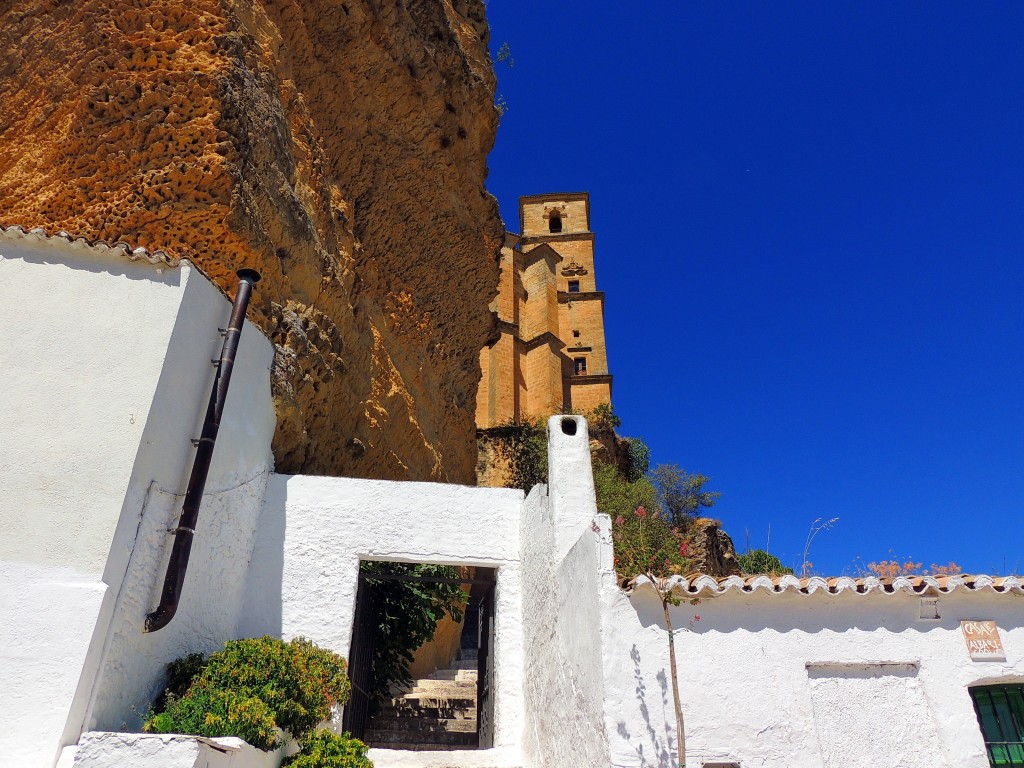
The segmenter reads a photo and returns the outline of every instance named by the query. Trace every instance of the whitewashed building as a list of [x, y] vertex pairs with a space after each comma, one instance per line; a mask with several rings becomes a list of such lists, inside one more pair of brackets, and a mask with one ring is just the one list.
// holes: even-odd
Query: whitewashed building
[[[626, 593], [615, 582], [608, 520], [596, 512], [586, 423], [579, 417], [554, 417], [549, 424], [550, 483], [530, 492], [433, 484], [275, 475], [270, 443], [275, 426], [269, 379], [274, 347], [255, 327], [245, 325], [195, 534], [195, 541], [178, 611], [166, 628], [146, 633], [145, 620], [157, 603], [203, 417], [230, 302], [191, 265], [154, 253], [13, 229], [0, 230], [0, 296], [11, 310], [0, 317], [0, 469], [0, 718], [0, 765], [22, 768], [130, 766], [263, 768], [281, 760], [230, 740], [132, 735], [161, 686], [164, 663], [191, 651], [212, 651], [231, 638], [264, 634], [305, 637], [347, 656], [352, 638], [360, 560], [385, 560], [470, 566], [494, 573], [491, 727], [485, 748], [452, 752], [370, 751], [377, 766], [660, 768], [674, 765], [675, 736], [665, 628], [654, 590], [642, 582]], [[1016, 578], [875, 581], [699, 578], [676, 583], [687, 598], [674, 612], [690, 766], [937, 766], [985, 768], [986, 749], [1018, 759], [1024, 714], [1024, 588]]]

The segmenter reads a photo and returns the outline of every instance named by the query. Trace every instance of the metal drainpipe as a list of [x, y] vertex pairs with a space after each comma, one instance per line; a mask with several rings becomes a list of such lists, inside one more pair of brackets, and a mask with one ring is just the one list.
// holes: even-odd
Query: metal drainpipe
[[199, 439], [191, 473], [165, 576], [160, 602], [157, 609], [146, 616], [144, 632], [155, 632], [166, 626], [173, 618], [177, 609], [188, 565], [199, 510], [221, 420], [234, 362], [247, 309], [254, 286], [261, 278], [256, 270], [242, 269], [237, 272], [239, 283], [224, 341], [201, 435]]

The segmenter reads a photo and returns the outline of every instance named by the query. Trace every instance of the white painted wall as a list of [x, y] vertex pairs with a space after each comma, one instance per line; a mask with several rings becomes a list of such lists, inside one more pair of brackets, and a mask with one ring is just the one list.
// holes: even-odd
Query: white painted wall
[[549, 498], [543, 486], [534, 487], [524, 506], [522, 529], [524, 586], [523, 608], [526, 655], [523, 682], [525, 690], [526, 733], [522, 741], [525, 766], [558, 766], [564, 768], [603, 766], [608, 765], [608, 744], [603, 715], [602, 643], [600, 614], [599, 529], [595, 524], [596, 511], [586, 421], [581, 417], [552, 417], [548, 424], [548, 460], [551, 485]]
[[[471, 565], [496, 568], [495, 717], [495, 749], [485, 751], [490, 764], [507, 764], [517, 753], [523, 726], [522, 665], [522, 612], [520, 546], [521, 491], [436, 484], [319, 477], [271, 475], [246, 587], [245, 609], [238, 630], [239, 636], [275, 635], [290, 639], [300, 634], [347, 657], [349, 651], [360, 559]], [[378, 768], [393, 765], [426, 765], [438, 755], [373, 749], [371, 756]]]
[[158, 735], [112, 732], [89, 732], [83, 735], [73, 759], [73, 768], [276, 768], [280, 764], [282, 749], [271, 752], [264, 752], [235, 737], [207, 738], [176, 735]]
[[[830, 594], [822, 589], [811, 594], [727, 591], [694, 606], [686, 602], [672, 611], [674, 626], [685, 629], [676, 638], [687, 736], [688, 766], [733, 761], [745, 767], [798, 766], [809, 768], [911, 768], [918, 765], [981, 768], [989, 766], [967, 687], [980, 682], [1024, 681], [1024, 600], [1021, 595], [961, 588], [939, 597], [940, 621], [920, 621], [920, 596], [904, 593]], [[650, 585], [641, 586], [628, 596], [608, 580], [603, 588], [605, 638], [606, 714], [614, 766], [674, 766], [675, 729], [668, 669], [667, 642], [660, 605]], [[998, 622], [1007, 655], [1007, 662], [971, 662], [959, 625], [960, 619], [992, 619]]]
[[[8, 231], [0, 233], [0, 299], [10, 308], [24, 307], [0, 317], [0, 339], [6, 364], [0, 367], [0, 462], [5, 478], [0, 491], [0, 662], [6, 694], [0, 702], [0, 755], [13, 766], [53, 766], [60, 746], [78, 739], [148, 492], [179, 492], [187, 475], [193, 437], [204, 413], [220, 341], [216, 325], [223, 325], [231, 305], [193, 267], [130, 261], [121, 251]], [[273, 414], [268, 387], [272, 345], [250, 326], [246, 326], [209, 487], [221, 491], [269, 469]], [[243, 402], [254, 412], [242, 418], [236, 410]], [[132, 714], [107, 712], [119, 724]]]
[[194, 270], [187, 281], [137, 459], [121, 520], [108, 563], [109, 581], [117, 584], [115, 613], [103, 640], [99, 677], [88, 700], [81, 728], [92, 731], [137, 727], [161, 685], [165, 663], [192, 651], [212, 652], [234, 637], [244, 601], [244, 584], [266, 483], [273, 461], [270, 445], [276, 423], [268, 374], [273, 360], [273, 346], [252, 323], [245, 323], [200, 511], [188, 571], [177, 613], [168, 626], [154, 633], [142, 633], [145, 616], [157, 606], [173, 538], [169, 531], [177, 525], [195, 453], [190, 440], [200, 434], [215, 373], [210, 361], [219, 356], [223, 341], [217, 329], [226, 326], [232, 306], [210, 282]]

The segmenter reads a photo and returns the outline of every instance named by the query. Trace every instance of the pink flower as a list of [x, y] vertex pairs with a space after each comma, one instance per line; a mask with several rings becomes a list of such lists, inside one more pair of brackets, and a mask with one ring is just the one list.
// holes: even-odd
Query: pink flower
[[635, 513], [637, 517], [643, 518], [647, 516], [647, 511], [642, 505], [637, 508], [636, 513]]
[[679, 548], [679, 554], [682, 556], [686, 556], [688, 552], [688, 542], [682, 542]]
[[698, 622], [701, 620], [701, 616], [698, 614], [697, 613], [694, 617], [694, 621], [697, 622]]
[[624, 517], [620, 515], [615, 520], [615, 525], [620, 525], [624, 524]]

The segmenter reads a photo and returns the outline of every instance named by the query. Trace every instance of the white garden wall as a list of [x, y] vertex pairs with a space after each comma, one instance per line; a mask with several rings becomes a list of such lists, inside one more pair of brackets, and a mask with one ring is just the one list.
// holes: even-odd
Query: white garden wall
[[[520, 547], [520, 519], [523, 496], [521, 491], [434, 484], [319, 477], [271, 475], [246, 587], [245, 610], [238, 629], [240, 636], [272, 635], [291, 638], [300, 634], [347, 657], [349, 651], [360, 559], [484, 566], [497, 569], [494, 665], [495, 682], [495, 748], [488, 751], [488, 764], [507, 764], [511, 753], [517, 752], [523, 723], [522, 670], [522, 615]], [[425, 753], [371, 750], [376, 766], [427, 764], [436, 757]]]
[[264, 753], [236, 737], [207, 738], [176, 735], [155, 735], [113, 732], [89, 732], [83, 735], [74, 759], [73, 768], [277, 768], [282, 758], [282, 749]]
[[[0, 320], [5, 365], [0, 366], [0, 461], [5, 477], [0, 493], [0, 661], [6, 693], [0, 705], [2, 761], [19, 766], [53, 766], [61, 746], [78, 740], [96, 684], [97, 673], [132, 552], [144, 502], [181, 492], [192, 459], [189, 437], [195, 436], [205, 410], [220, 340], [216, 326], [223, 326], [231, 304], [199, 273], [184, 262], [179, 267], [160, 256], [0, 229], [0, 298], [10, 310]], [[274, 418], [268, 389], [272, 345], [250, 325], [246, 327], [208, 488], [222, 492], [269, 469]], [[135, 651], [130, 642], [117, 663], [135, 667], [125, 676], [137, 683], [160, 674], [129, 660]], [[94, 707], [95, 717], [119, 725], [135, 717], [130, 707]]]
[[[726, 588], [707, 588], [698, 607], [685, 602], [672, 610], [674, 626], [685, 630], [676, 637], [687, 741], [688, 765], [700, 766], [707, 762], [735, 762], [742, 766], [798, 766], [810, 768], [905, 768], [945, 766], [952, 768], [987, 768], [988, 764], [968, 688], [975, 683], [1024, 681], [1024, 599], [1019, 590], [998, 594], [983, 586], [971, 589], [961, 585], [938, 597], [940, 620], [920, 620], [921, 597], [909, 591], [884, 592], [880, 586], [864, 594], [849, 588], [835, 595], [818, 579], [813, 594], [774, 590], [770, 583], [748, 592], [737, 578]], [[604, 587], [605, 657], [608, 724], [614, 766], [674, 766], [675, 737], [665, 629], [660, 604], [651, 586], [641, 586], [628, 596], [609, 581]], [[960, 620], [996, 620], [1006, 652], [1007, 662], [971, 661], [960, 626]]]

